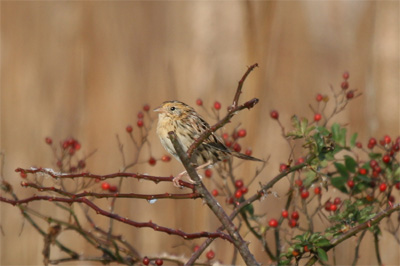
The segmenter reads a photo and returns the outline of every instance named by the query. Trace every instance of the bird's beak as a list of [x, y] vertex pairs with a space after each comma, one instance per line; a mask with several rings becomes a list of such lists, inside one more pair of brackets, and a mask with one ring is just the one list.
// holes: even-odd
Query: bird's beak
[[163, 111], [162, 107], [161, 106], [157, 108], [152, 111], [159, 113], [162, 113]]

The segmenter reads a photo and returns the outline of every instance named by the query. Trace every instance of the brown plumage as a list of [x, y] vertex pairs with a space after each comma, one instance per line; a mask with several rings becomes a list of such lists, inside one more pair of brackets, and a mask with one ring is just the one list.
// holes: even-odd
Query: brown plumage
[[[166, 101], [158, 108], [153, 111], [159, 112], [157, 129], [157, 133], [164, 148], [179, 161], [180, 161], [179, 157], [175, 151], [173, 145], [168, 136], [168, 132], [174, 131], [184, 150], [187, 151], [196, 139], [205, 131], [210, 128], [209, 124], [191, 107], [180, 101]], [[191, 159], [194, 165], [199, 169], [223, 160], [228, 159], [231, 155], [246, 160], [261, 161], [262, 160], [237, 152], [231, 150], [227, 148], [216, 134], [212, 133], [207, 139], [205, 139], [193, 153]], [[185, 172], [174, 179], [174, 184], [177, 185], [180, 178]]]

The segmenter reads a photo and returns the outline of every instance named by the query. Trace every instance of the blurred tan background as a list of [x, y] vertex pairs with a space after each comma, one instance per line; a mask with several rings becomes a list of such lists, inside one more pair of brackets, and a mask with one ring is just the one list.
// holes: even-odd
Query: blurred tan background
[[[343, 71], [350, 71], [350, 88], [356, 88], [363, 93], [335, 121], [349, 124], [350, 133], [357, 132], [364, 145], [371, 135], [379, 138], [386, 134], [396, 137], [399, 133], [399, 1], [293, 1], [269, 2], [223, 1], [164, 2], [54, 1], [1, 1], [1, 151], [5, 153], [4, 175], [21, 197], [31, 196], [35, 191], [19, 187], [20, 178], [13, 169], [33, 166], [54, 167], [54, 158], [43, 138], [50, 136], [56, 141], [75, 136], [82, 144], [82, 153], [87, 154], [96, 149], [97, 153], [88, 160], [87, 167], [93, 173], [116, 173], [122, 164], [115, 136], [119, 134], [127, 152], [132, 148], [125, 133], [126, 124], [136, 124], [136, 114], [146, 102], [153, 108], [165, 100], [178, 99], [192, 105], [201, 97], [208, 108], [218, 99], [225, 109], [232, 99], [238, 81], [248, 65], [258, 62], [259, 66], [246, 80], [242, 101], [258, 97], [260, 102], [251, 112], [245, 111], [236, 116], [232, 127], [241, 122], [249, 134], [243, 141], [244, 146], [252, 146], [254, 156], [265, 158], [271, 154], [270, 163], [259, 179], [264, 183], [277, 173], [279, 163], [288, 161], [289, 149], [280, 135], [280, 129], [268, 116], [270, 110], [278, 109], [283, 122], [287, 126], [292, 113], [312, 118], [308, 103], [314, 103], [316, 93], [330, 94], [329, 84], [339, 88]], [[150, 206], [146, 201], [134, 200], [119, 203], [116, 212], [138, 221], [149, 221], [190, 232], [216, 229], [219, 223], [200, 201], [161, 200]], [[29, 223], [24, 223], [18, 209], [1, 203], [1, 265], [41, 265], [43, 241]], [[131, 228], [117, 223], [115, 232], [123, 234], [143, 255], [155, 256], [164, 253], [190, 255], [191, 245], [202, 241], [186, 242], [179, 238], [145, 229]], [[258, 212], [278, 217], [284, 204], [287, 181], [283, 181], [274, 188], [282, 198], [270, 198], [256, 204]], [[385, 265], [400, 265], [398, 245], [393, 237], [384, 232], [381, 243], [382, 260]], [[155, 168], [143, 163], [130, 171], [165, 176], [181, 172], [182, 166], [174, 161], [168, 164], [158, 162]], [[178, 190], [169, 184], [155, 186], [151, 183], [125, 181], [125, 192], [153, 193]], [[351, 239], [336, 249], [337, 263], [341, 265], [352, 263], [356, 239]], [[367, 236], [361, 248], [360, 265], [375, 265], [376, 261], [371, 238]], [[218, 239], [211, 246], [219, 259], [229, 264], [233, 247]], [[61, 241], [83, 249], [84, 254], [93, 255], [92, 251], [67, 232], [60, 235]], [[259, 260], [266, 264], [268, 260], [257, 241], [248, 235], [251, 249]], [[153, 156], [161, 156], [164, 152], [156, 137], [154, 125], [150, 137]], [[47, 203], [38, 202], [29, 205], [56, 216], [64, 214]], [[245, 174], [256, 169], [255, 163], [247, 163], [240, 173], [247, 182], [252, 177]], [[92, 213], [101, 225], [107, 226], [107, 220], [98, 218]], [[151, 153], [145, 149], [142, 160], [147, 160]], [[63, 253], [52, 253], [52, 258], [63, 257]], [[208, 179], [207, 186], [214, 186]]]

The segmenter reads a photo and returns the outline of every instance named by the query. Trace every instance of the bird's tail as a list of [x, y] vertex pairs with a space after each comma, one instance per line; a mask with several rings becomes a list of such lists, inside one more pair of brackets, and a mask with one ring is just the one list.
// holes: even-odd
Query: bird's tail
[[264, 162], [264, 160], [259, 159], [245, 154], [233, 151], [231, 151], [231, 155], [232, 155], [238, 158], [246, 160], [250, 160], [255, 161]]

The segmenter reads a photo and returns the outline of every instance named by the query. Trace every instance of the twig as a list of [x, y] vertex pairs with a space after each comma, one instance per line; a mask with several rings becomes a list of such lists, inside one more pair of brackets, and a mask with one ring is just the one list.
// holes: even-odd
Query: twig
[[64, 190], [53, 187], [44, 187], [40, 186], [35, 183], [25, 182], [21, 182], [22, 187], [31, 187], [36, 189], [40, 191], [52, 191], [71, 198], [80, 198], [85, 197], [92, 196], [96, 198], [134, 198], [150, 200], [159, 199], [196, 199], [202, 196], [198, 193], [189, 193], [175, 194], [171, 193], [153, 194], [147, 194], [125, 193], [117, 193], [119, 192], [111, 193], [104, 193], [88, 192], [86, 191], [76, 194], [64, 191]]
[[[70, 179], [78, 178], [82, 178], [82, 177], [102, 180], [115, 178], [122, 177], [127, 177], [152, 181], [157, 184], [160, 182], [172, 182], [173, 177], [161, 177], [139, 174], [122, 172], [118, 173], [114, 173], [106, 175], [98, 175], [90, 173], [85, 172], [81, 173], [73, 174], [60, 173], [48, 168], [32, 168], [28, 169], [18, 168], [14, 171], [18, 172], [33, 173], [37, 173], [46, 174], [54, 178], [72, 178]], [[187, 182], [181, 181], [181, 186], [189, 188], [194, 190], [194, 185]]]

